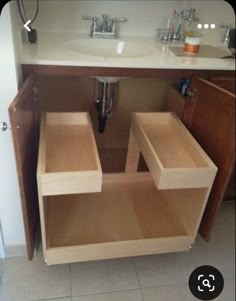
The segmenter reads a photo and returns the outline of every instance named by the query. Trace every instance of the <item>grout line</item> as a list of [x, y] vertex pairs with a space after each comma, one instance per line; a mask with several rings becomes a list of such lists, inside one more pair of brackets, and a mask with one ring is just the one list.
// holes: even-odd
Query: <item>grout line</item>
[[70, 285], [70, 289], [71, 301], [72, 299], [72, 282], [71, 269], [71, 264], [69, 264], [69, 277]]
[[57, 298], [53, 297], [53, 298], [39, 299], [29, 300], [32, 301], [43, 301], [47, 300], [52, 301], [59, 301], [63, 299], [67, 298], [71, 299], [71, 301], [73, 300], [71, 298], [71, 296], [65, 296], [63, 297], [55, 297]]
[[162, 285], [156, 285], [143, 287], [142, 289], [149, 289], [156, 288], [167, 287], [184, 286], [188, 286], [188, 282], [183, 282], [179, 283], [174, 283]]
[[[82, 297], [89, 296], [98, 295], [102, 295], [116, 293], [124, 292], [137, 291], [140, 289], [138, 288], [134, 288], [132, 289], [126, 289], [116, 290], [103, 292], [99, 292], [95, 293], [97, 292], [92, 293], [80, 294], [77, 295], [77, 294], [71, 297]], [[35, 300], [33, 301], [37, 301], [39, 300]], [[41, 301], [40, 299], [39, 301]]]
[[157, 285], [147, 286], [143, 287], [143, 289], [156, 288], [161, 287], [176, 286], [184, 285], [188, 285], [188, 282], [177, 282], [179, 283], [174, 283]]
[[133, 257], [130, 258], [132, 259], [135, 271], [137, 280], [139, 287], [140, 292], [142, 301], [144, 301], [144, 298], [142, 290], [140, 283], [140, 281], [138, 275], [137, 268], [136, 267], [135, 258]]

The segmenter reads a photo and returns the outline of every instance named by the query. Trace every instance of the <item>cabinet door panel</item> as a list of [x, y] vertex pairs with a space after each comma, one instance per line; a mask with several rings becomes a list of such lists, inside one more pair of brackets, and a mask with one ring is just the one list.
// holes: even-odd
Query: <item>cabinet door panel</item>
[[234, 165], [235, 157], [235, 95], [207, 81], [200, 78], [193, 78], [189, 90], [194, 91], [195, 95], [193, 99], [189, 99], [186, 103], [184, 115], [184, 122], [192, 134], [216, 165], [219, 168], [209, 198], [208, 202], [200, 227], [200, 233], [205, 239], [209, 239], [214, 223], [217, 212], [222, 200]]
[[[211, 76], [209, 79], [209, 81], [225, 89], [234, 94], [236, 93], [236, 77], [234, 76]], [[236, 196], [235, 177], [235, 164], [233, 170], [233, 171], [231, 174], [231, 176], [224, 196], [224, 200], [235, 200]]]
[[236, 80], [235, 76], [211, 76], [209, 79], [209, 81], [220, 87], [221, 87], [230, 92], [234, 94], [236, 93], [236, 89], [235, 80]]
[[38, 130], [36, 109], [36, 105], [33, 95], [34, 79], [31, 75], [24, 83], [20, 89], [19, 92], [9, 107], [9, 114], [11, 123], [12, 133], [17, 169], [23, 215], [26, 239], [28, 258], [32, 260], [35, 244], [35, 240], [38, 221], [38, 206], [36, 173], [38, 142]]

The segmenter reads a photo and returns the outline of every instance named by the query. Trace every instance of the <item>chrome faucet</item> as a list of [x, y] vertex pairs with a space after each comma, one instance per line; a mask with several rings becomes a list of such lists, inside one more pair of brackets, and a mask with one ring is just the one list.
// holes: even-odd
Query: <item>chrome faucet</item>
[[104, 14], [102, 16], [102, 21], [100, 25], [100, 29], [103, 33], [106, 32], [111, 32], [111, 20], [108, 15]]
[[119, 37], [119, 23], [121, 22], [125, 22], [128, 20], [125, 18], [116, 18], [110, 19], [108, 15], [104, 14], [102, 16], [102, 20], [100, 21], [99, 17], [83, 16], [84, 21], [85, 20], [92, 20], [92, 23], [89, 36], [92, 38], [111, 38], [115, 39]]
[[226, 29], [223, 40], [224, 45], [228, 47], [230, 40], [230, 38], [229, 33], [232, 28], [232, 27], [231, 25], [221, 24], [219, 26], [220, 28], [224, 28]]

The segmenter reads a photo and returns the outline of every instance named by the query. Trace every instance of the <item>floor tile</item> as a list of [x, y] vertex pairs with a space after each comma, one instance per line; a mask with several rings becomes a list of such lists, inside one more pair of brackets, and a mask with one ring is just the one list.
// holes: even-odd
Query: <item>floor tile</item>
[[214, 229], [221, 228], [235, 228], [235, 201], [226, 201], [222, 203], [222, 204], [217, 215], [216, 222], [214, 228]]
[[145, 301], [196, 301], [196, 299], [191, 293], [189, 289], [188, 285], [168, 285], [170, 286], [165, 286], [150, 288], [146, 288], [142, 289], [144, 300]]
[[[196, 299], [191, 293], [187, 284], [183, 285], [173, 285], [157, 287], [149, 288], [143, 288], [142, 291], [144, 299], [144, 301], [195, 301]], [[224, 289], [219, 297], [214, 300], [219, 301], [235, 301], [235, 279], [231, 278], [232, 279], [225, 279], [225, 284]]]
[[144, 256], [135, 258], [135, 261], [137, 272], [141, 287], [148, 287], [165, 285], [172, 284], [183, 283], [187, 283], [189, 277], [191, 273], [195, 268], [194, 262], [190, 252], [182, 252], [180, 253], [164, 254], [149, 256]]
[[207, 242], [199, 235], [198, 235], [195, 243], [191, 251], [196, 262], [197, 266], [204, 265], [211, 265], [217, 268], [222, 272], [224, 277], [230, 278], [235, 276], [235, 229], [215, 229], [212, 234], [209, 242]]
[[72, 296], [100, 293], [110, 292], [124, 290], [134, 289], [139, 288], [134, 265], [132, 260], [128, 258], [123, 259], [106, 260], [73, 264], [72, 263], [71, 267]]
[[140, 290], [134, 290], [130, 291], [126, 291], [109, 293], [99, 294], [85, 296], [75, 297], [72, 298], [72, 301], [142, 301]]
[[227, 278], [229, 279], [224, 279], [224, 288], [220, 296], [214, 300], [217, 301], [235, 301], [235, 279], [233, 278]]
[[49, 266], [51, 267], [46, 266], [42, 257], [38, 253], [31, 262], [24, 257], [20, 257], [10, 258], [5, 261], [0, 292], [0, 301], [23, 301], [54, 298], [61, 297], [70, 297], [71, 294], [70, 289], [70, 284], [69, 265]]

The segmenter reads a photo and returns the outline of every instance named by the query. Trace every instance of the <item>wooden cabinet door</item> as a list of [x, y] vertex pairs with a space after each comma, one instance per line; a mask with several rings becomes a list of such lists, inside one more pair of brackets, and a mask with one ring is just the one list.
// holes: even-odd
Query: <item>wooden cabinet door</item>
[[[236, 77], [234, 76], [221, 76], [217, 75], [219, 76], [211, 76], [209, 79], [209, 81], [217, 85], [234, 94], [236, 94]], [[224, 196], [224, 200], [235, 200], [236, 198], [236, 194], [235, 175], [235, 164], [234, 167], [230, 177]]]
[[9, 107], [9, 113], [12, 131], [13, 142], [17, 168], [18, 177], [23, 215], [28, 257], [31, 261], [34, 252], [37, 226], [38, 222], [38, 203], [36, 177], [37, 156], [38, 146], [38, 132], [36, 103], [34, 83], [34, 77], [30, 76], [24, 83], [19, 92]]
[[235, 95], [201, 78], [193, 78], [191, 82], [189, 91], [193, 92], [193, 96], [188, 96], [184, 110], [183, 121], [192, 134], [216, 165], [218, 170], [201, 223], [199, 231], [202, 236], [207, 240], [209, 239], [215, 221], [216, 215], [224, 195], [235, 161]]

